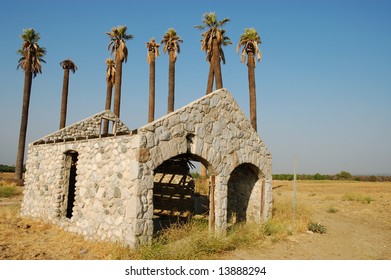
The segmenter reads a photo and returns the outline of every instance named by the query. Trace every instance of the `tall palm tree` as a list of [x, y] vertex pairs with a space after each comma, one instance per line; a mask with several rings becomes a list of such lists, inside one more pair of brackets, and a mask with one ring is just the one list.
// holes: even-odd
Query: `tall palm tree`
[[[113, 59], [109, 58], [106, 61], [107, 68], [106, 71], [106, 80], [107, 86], [106, 95], [105, 110], [111, 110], [111, 109], [112, 89], [115, 83], [115, 74], [116, 70], [115, 67], [115, 62]], [[103, 124], [103, 133], [106, 134], [108, 133], [108, 122], [106, 119]]]
[[61, 109], [60, 118], [60, 124], [59, 128], [61, 129], [65, 127], [66, 123], [67, 107], [68, 96], [69, 78], [69, 74], [71, 70], [74, 74], [76, 72], [77, 68], [77, 67], [74, 62], [69, 59], [67, 59], [59, 63], [64, 70], [63, 84], [62, 93]]
[[155, 61], [156, 59], [159, 55], [159, 49], [160, 44], [156, 43], [154, 38], [153, 38], [148, 42], [146, 42], [147, 52], [148, 50], [147, 60], [150, 66], [149, 88], [149, 103], [148, 118], [148, 122], [152, 122], [154, 120], [155, 102]]
[[261, 40], [255, 28], [246, 28], [244, 33], [241, 35], [240, 40], [237, 46], [237, 52], [239, 53], [240, 48], [243, 47], [241, 54], [241, 62], [245, 63], [247, 59], [248, 74], [249, 88], [250, 110], [250, 121], [254, 129], [257, 130], [257, 124], [256, 101], [256, 94], [255, 75], [255, 71], [256, 56], [259, 62], [262, 58], [262, 54], [257, 44], [261, 44]]
[[[220, 60], [225, 64], [225, 56], [222, 47], [231, 44], [230, 38], [225, 35], [225, 30], [220, 28], [231, 19], [228, 18], [218, 21], [214, 12], [204, 14], [203, 20], [204, 25], [195, 26], [196, 29], [203, 30], [208, 28], [205, 32], [200, 35], [204, 38], [200, 41], [202, 42], [201, 49], [206, 52], [206, 59], [210, 65], [206, 93], [207, 95], [213, 91], [213, 84], [215, 79], [216, 89], [221, 89], [223, 85]], [[214, 198], [214, 184], [211, 183], [210, 194], [210, 228], [214, 223], [213, 221], [214, 217], [214, 206], [213, 202]], [[207, 176], [207, 171], [205, 166], [201, 164], [200, 171], [200, 175], [204, 184]], [[210, 181], [214, 183], [214, 177], [212, 176]]]
[[115, 53], [114, 54], [116, 69], [115, 75], [115, 79], [114, 108], [114, 113], [118, 118], [120, 115], [121, 87], [122, 79], [122, 63], [127, 62], [128, 50], [126, 46], [126, 41], [134, 38], [133, 34], [126, 34], [127, 28], [126, 26], [120, 26], [116, 27], [113, 27], [111, 31], [106, 33], [110, 38], [110, 42], [107, 49], [111, 49], [111, 54]]
[[165, 33], [161, 42], [165, 44], [163, 49], [164, 55], [168, 50], [169, 60], [169, 71], [168, 94], [168, 108], [167, 112], [170, 113], [174, 111], [175, 91], [175, 63], [177, 58], [177, 54], [180, 53], [180, 45], [183, 41], [180, 36], [178, 36], [175, 29], [169, 28], [166, 33]]
[[223, 87], [223, 85], [220, 60], [225, 64], [225, 58], [222, 46], [225, 46], [231, 44], [230, 38], [225, 35], [225, 30], [220, 28], [231, 19], [225, 17], [222, 21], [218, 21], [214, 12], [204, 14], [203, 21], [204, 25], [199, 25], [194, 27], [200, 30], [209, 29], [200, 35], [204, 38], [201, 40], [202, 44], [201, 49], [206, 52], [206, 58], [210, 65], [206, 94], [212, 93], [213, 89], [213, 84], [215, 79], [216, 85], [216, 89], [219, 89]]
[[43, 57], [46, 53], [45, 48], [39, 46], [38, 43], [40, 36], [34, 29], [25, 29], [20, 37], [23, 41], [22, 48], [18, 50], [20, 57], [17, 68], [21, 67], [25, 73], [24, 80], [23, 102], [22, 109], [20, 130], [17, 156], [15, 170], [15, 176], [17, 180], [22, 180], [23, 167], [25, 146], [27, 129], [30, 97], [31, 94], [32, 80], [38, 73], [42, 73], [42, 67], [41, 63], [45, 63]]

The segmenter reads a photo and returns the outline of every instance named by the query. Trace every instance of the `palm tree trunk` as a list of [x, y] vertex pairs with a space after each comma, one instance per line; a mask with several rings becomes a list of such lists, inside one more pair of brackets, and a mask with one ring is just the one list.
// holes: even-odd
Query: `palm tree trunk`
[[114, 114], [118, 117], [120, 117], [121, 94], [122, 72], [122, 63], [121, 59], [117, 58], [115, 63], [116, 67], [115, 78], [115, 83], [114, 90], [115, 88], [114, 99]]
[[[214, 38], [212, 42], [212, 55], [209, 74], [208, 79], [208, 83], [207, 94], [213, 92], [213, 75], [216, 81], [216, 89], [219, 89], [223, 87], [222, 76], [220, 64], [220, 55], [219, 55], [217, 39]], [[213, 231], [215, 224], [215, 207], [214, 203], [215, 183], [215, 178], [212, 174], [210, 177], [210, 188], [209, 199], [210, 203], [209, 208], [209, 229]], [[206, 171], [206, 167], [201, 164], [200, 172], [202, 173]], [[209, 89], [209, 80], [211, 78], [212, 82]]]
[[26, 140], [27, 132], [28, 118], [30, 98], [31, 93], [32, 81], [31, 65], [28, 65], [26, 70], [25, 68], [24, 87], [23, 100], [21, 120], [18, 148], [15, 170], [15, 176], [17, 180], [22, 180], [23, 176], [23, 168], [24, 156]]
[[150, 60], [151, 58], [150, 64], [150, 68], [149, 87], [149, 105], [148, 118], [148, 122], [152, 122], [154, 120], [155, 102], [155, 59], [154, 54], [152, 54]]
[[213, 39], [212, 44], [213, 47], [212, 52], [213, 52], [212, 57], [212, 63], [214, 70], [215, 77], [216, 83], [216, 90], [219, 89], [223, 88], [222, 74], [221, 70], [220, 59], [218, 48], [218, 46], [217, 39]]
[[249, 90], [250, 108], [250, 120], [251, 124], [256, 131], [257, 131], [257, 122], [256, 101], [256, 94], [255, 77], [254, 68], [255, 70], [254, 53], [252, 52], [248, 52], [248, 63], [247, 61], [248, 71]]
[[69, 83], [69, 69], [65, 68], [67, 69], [64, 69], [63, 86], [62, 91], [61, 112], [60, 113], [60, 129], [64, 128], [66, 124], [67, 106], [68, 93]]
[[168, 111], [166, 112], [170, 113], [174, 111], [174, 105], [175, 97], [174, 93], [175, 89], [175, 59], [174, 55], [175, 55], [174, 51], [170, 51], [169, 54], [169, 73], [168, 92]]
[[[210, 94], [213, 90], [214, 76], [213, 66], [211, 61], [208, 75], [207, 87], [206, 91], [206, 95]], [[200, 171], [201, 183], [204, 187], [205, 184], [207, 184], [207, 168], [202, 163], [200, 166]]]
[[[108, 81], [107, 83], [106, 100], [105, 106], [105, 110], [110, 110], [111, 108], [112, 91], [113, 85], [112, 83]], [[104, 120], [103, 127], [103, 134], [108, 134], [108, 127], [109, 125], [108, 120]]]
[[213, 67], [212, 62], [210, 62], [210, 66], [208, 76], [207, 86], [206, 93], [207, 94], [211, 93], [213, 91], [214, 75], [214, 71]]

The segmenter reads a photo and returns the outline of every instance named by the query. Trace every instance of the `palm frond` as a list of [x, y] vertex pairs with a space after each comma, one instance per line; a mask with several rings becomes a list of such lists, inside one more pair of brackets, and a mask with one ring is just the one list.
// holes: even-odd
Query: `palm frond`
[[128, 52], [125, 41], [135, 38], [132, 34], [126, 34], [127, 28], [126, 26], [116, 26], [118, 27], [113, 27], [111, 31], [105, 33], [110, 37], [110, 41], [108, 45], [108, 49], [111, 49], [111, 54], [113, 54], [122, 61], [127, 61]]
[[232, 44], [232, 43], [229, 37], [225, 36], [225, 30], [220, 28], [220, 27], [231, 20], [229, 18], [225, 18], [221, 21], [217, 21], [216, 13], [210, 12], [205, 14], [202, 20], [205, 25], [194, 26], [202, 31], [204, 29], [208, 27], [210, 28], [201, 34], [202, 38], [201, 43], [201, 50], [206, 52], [206, 60], [210, 62], [213, 54], [212, 52], [213, 44], [213, 40], [216, 39], [219, 47], [218, 51], [221, 60], [225, 63], [225, 58], [224, 53], [221, 46], [226, 46]]
[[68, 69], [72, 71], [74, 73], [76, 72], [77, 68], [76, 64], [71, 60], [69, 59], [67, 59], [65, 60], [61, 62], [60, 61], [60, 66], [64, 69]]
[[166, 33], [165, 33], [161, 42], [162, 44], [164, 43], [165, 44], [163, 48], [164, 55], [167, 51], [169, 52], [173, 52], [174, 58], [176, 61], [177, 54], [180, 53], [180, 44], [184, 43], [180, 36], [178, 36], [175, 29], [171, 28], [169, 28]]
[[41, 63], [47, 63], [42, 58], [46, 53], [46, 49], [38, 45], [38, 42], [41, 36], [33, 29], [24, 29], [20, 37], [23, 41], [22, 48], [17, 51], [20, 56], [18, 63], [17, 69], [21, 68], [25, 71], [31, 71], [34, 78], [38, 73], [42, 73], [42, 67]]
[[259, 62], [262, 58], [262, 54], [259, 48], [258, 44], [261, 44], [261, 40], [255, 28], [246, 28], [244, 33], [240, 36], [239, 42], [236, 48], [236, 52], [239, 53], [240, 48], [244, 48], [242, 50], [240, 59], [241, 63], [246, 63], [247, 53], [251, 52], [254, 53], [254, 63], [255, 61], [255, 56]]

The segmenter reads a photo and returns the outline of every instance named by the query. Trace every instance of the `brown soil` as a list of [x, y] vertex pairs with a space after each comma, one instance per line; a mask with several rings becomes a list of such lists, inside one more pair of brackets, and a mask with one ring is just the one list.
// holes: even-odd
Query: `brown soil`
[[[223, 259], [268, 259], [273, 260], [286, 259], [290, 260], [303, 259], [349, 259], [353, 260], [364, 259], [391, 259], [391, 183], [327, 181], [322, 182], [310, 181], [299, 181], [297, 185], [297, 204], [309, 207], [313, 213], [313, 221], [324, 225], [328, 231], [324, 234], [306, 232], [302, 233], [295, 233], [285, 238], [270, 237], [264, 242], [250, 249], [240, 249], [215, 257]], [[111, 259], [118, 247], [107, 243], [85, 241], [81, 236], [65, 232], [55, 226], [41, 222], [19, 217], [18, 213], [22, 197], [21, 193], [10, 198], [0, 198], [0, 260], [11, 259]], [[285, 181], [273, 181], [275, 202], [293, 199], [293, 183]]]

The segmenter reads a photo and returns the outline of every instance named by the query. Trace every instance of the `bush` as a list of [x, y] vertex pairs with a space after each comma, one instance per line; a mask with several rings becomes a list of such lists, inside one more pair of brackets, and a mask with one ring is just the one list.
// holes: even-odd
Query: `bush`
[[326, 211], [329, 213], [337, 213], [338, 211], [339, 210], [333, 207], [331, 207]]
[[345, 171], [341, 171], [341, 172], [335, 175], [335, 178], [338, 180], [348, 180], [352, 179], [352, 175], [349, 172]]
[[350, 201], [361, 202], [365, 204], [369, 204], [371, 202], [375, 200], [372, 197], [368, 196], [364, 196], [360, 194], [352, 193], [347, 193], [343, 195], [342, 199], [345, 201]]
[[371, 182], [377, 182], [378, 180], [379, 179], [375, 176], [370, 176], [368, 180]]
[[12, 186], [4, 186], [0, 187], [0, 197], [3, 198], [10, 197], [16, 194], [16, 187]]
[[325, 226], [320, 224], [321, 223], [316, 223], [312, 222], [308, 224], [308, 230], [309, 230], [315, 233], [325, 234], [327, 231], [327, 230]]
[[294, 179], [294, 175], [292, 174], [273, 174], [272, 177], [275, 180], [287, 180], [292, 181]]

